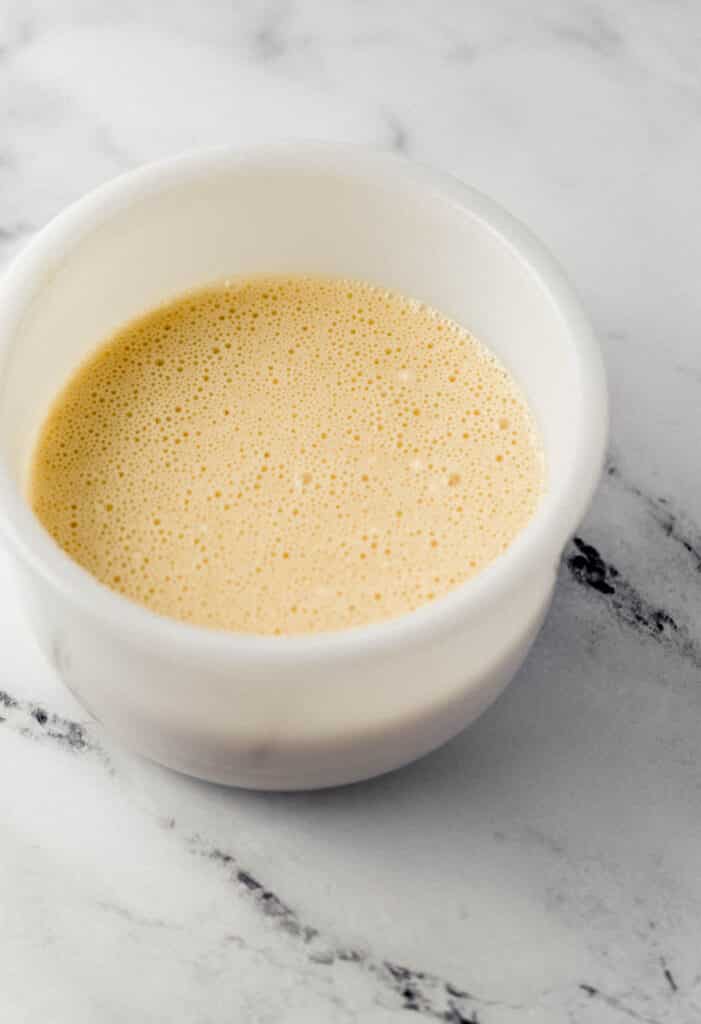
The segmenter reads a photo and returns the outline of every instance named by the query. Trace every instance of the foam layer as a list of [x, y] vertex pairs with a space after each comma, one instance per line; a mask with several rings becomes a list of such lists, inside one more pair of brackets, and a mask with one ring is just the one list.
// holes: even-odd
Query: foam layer
[[446, 593], [479, 572], [503, 551], [532, 516], [545, 483], [543, 457], [531, 415], [513, 380], [491, 354], [464, 330], [428, 307], [364, 283], [296, 277], [237, 280], [190, 294], [127, 325], [101, 347], [74, 375], [54, 404], [41, 431], [30, 473], [29, 496], [36, 514], [64, 550], [106, 585], [162, 614], [201, 625], [243, 632], [289, 634], [342, 628], [394, 617]]

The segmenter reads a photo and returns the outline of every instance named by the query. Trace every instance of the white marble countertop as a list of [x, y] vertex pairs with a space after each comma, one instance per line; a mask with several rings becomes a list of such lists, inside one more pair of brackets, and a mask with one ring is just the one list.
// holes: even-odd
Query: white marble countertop
[[432, 757], [384, 779], [339, 791], [285, 797], [229, 791], [178, 777], [120, 750], [71, 699], [37, 652], [17, 610], [9, 562], [0, 562], [0, 1018], [4, 1024], [232, 1024], [434, 1021], [488, 1024], [686, 1024], [701, 1019], [701, 291], [701, 8], [695, 0], [602, 2], [334, 2], [295, 0], [265, 3], [39, 0], [25, 4], [0, 2], [0, 259], [4, 262], [61, 207], [104, 179], [144, 161], [193, 146], [294, 136], [340, 138], [384, 144], [455, 173], [494, 196], [533, 227], [567, 266], [600, 332], [612, 386], [613, 430], [608, 474], [561, 572], [555, 604], [533, 653], [511, 688], [475, 726]]

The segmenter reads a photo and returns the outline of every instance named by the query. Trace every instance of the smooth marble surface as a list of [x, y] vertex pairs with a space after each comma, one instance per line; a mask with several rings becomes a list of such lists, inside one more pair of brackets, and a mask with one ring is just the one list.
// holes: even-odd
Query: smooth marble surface
[[0, 567], [0, 1020], [20, 1024], [302, 1022], [387, 1024], [411, 1019], [486, 1024], [686, 1024], [701, 1019], [701, 429], [701, 188], [701, 9], [695, 0], [596, 2], [325, 3], [315, 0], [267, 3], [7, 0], [0, 4], [0, 258], [5, 263], [46, 220], [90, 187], [138, 163], [196, 145], [309, 135], [382, 144], [454, 172], [493, 195], [532, 226], [568, 267], [600, 332], [611, 382], [613, 421], [610, 464], [598, 496], [563, 564], [554, 608], [527, 664], [506, 694], [475, 726], [441, 751], [398, 774], [345, 790], [296, 796], [255, 795], [199, 784], [141, 761], [116, 746], [69, 697], [36, 650], [17, 609], [8, 559]]

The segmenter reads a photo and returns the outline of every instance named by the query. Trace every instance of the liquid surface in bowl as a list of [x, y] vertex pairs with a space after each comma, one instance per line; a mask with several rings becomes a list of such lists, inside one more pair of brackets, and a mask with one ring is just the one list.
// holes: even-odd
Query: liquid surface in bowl
[[424, 305], [385, 290], [354, 281], [309, 277], [256, 278], [231, 281], [186, 295], [123, 327], [77, 370], [55, 402], [41, 430], [30, 471], [29, 497], [36, 514], [62, 548], [104, 584], [161, 614], [205, 626], [248, 633], [291, 634], [339, 629], [397, 616], [446, 593], [479, 572], [504, 551], [533, 514], [544, 487], [544, 458], [531, 413], [514, 381], [496, 359], [464, 329]]

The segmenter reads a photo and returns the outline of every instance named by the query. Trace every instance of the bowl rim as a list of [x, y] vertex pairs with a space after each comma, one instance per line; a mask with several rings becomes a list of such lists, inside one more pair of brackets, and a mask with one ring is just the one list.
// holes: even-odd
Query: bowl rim
[[578, 439], [568, 469], [556, 486], [546, 491], [532, 519], [499, 558], [477, 575], [441, 597], [410, 612], [380, 622], [332, 631], [286, 636], [236, 633], [181, 622], [154, 612], [111, 590], [66, 555], [39, 523], [0, 456], [0, 532], [14, 552], [68, 601], [120, 633], [172, 658], [203, 659], [229, 664], [241, 659], [262, 664], [362, 656], [379, 650], [390, 650], [430, 635], [436, 638], [506, 598], [516, 587], [526, 587], [539, 566], [554, 574], [564, 545], [577, 527], [593, 496], [603, 465], [608, 429], [608, 401], [603, 361], [589, 322], [561, 267], [531, 231], [488, 196], [449, 175], [388, 152], [354, 144], [307, 141], [292, 141], [242, 147], [223, 146], [190, 152], [145, 165], [114, 178], [83, 196], [54, 218], [15, 257], [0, 280], [0, 353], [10, 346], [37, 285], [67, 252], [106, 218], [162, 189], [213, 173], [255, 169], [308, 168], [317, 171], [414, 184], [470, 213], [516, 253], [557, 309], [576, 358], [581, 395]]

